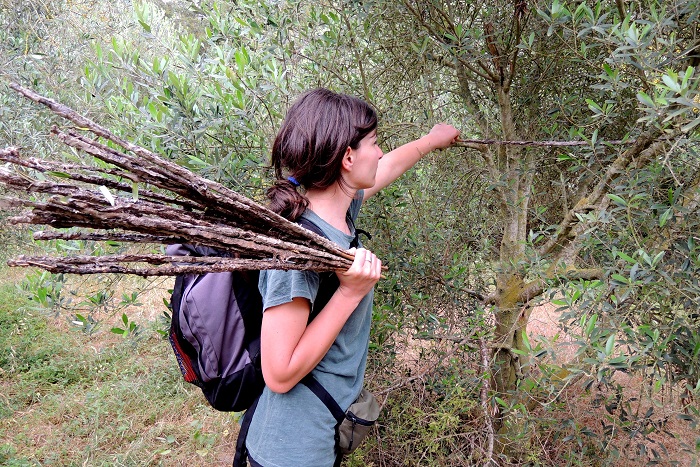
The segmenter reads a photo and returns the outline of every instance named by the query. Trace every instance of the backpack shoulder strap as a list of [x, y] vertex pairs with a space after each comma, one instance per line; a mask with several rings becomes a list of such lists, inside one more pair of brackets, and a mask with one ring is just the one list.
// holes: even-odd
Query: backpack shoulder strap
[[326, 235], [318, 225], [312, 221], [304, 217], [301, 217], [297, 219], [296, 223], [305, 228], [327, 239], [329, 238]]
[[[345, 416], [343, 411], [333, 397], [327, 391], [312, 375], [308, 374], [300, 382], [309, 388], [323, 403], [331, 413], [337, 423], [335, 428], [336, 434], [336, 447], [338, 443], [338, 428]], [[319, 273], [320, 280], [318, 293], [309, 317], [309, 323], [328, 302], [339, 286], [339, 280], [334, 272]], [[247, 465], [247, 450], [245, 443], [249, 427], [259, 400], [258, 398], [244, 415], [238, 437], [235, 456], [233, 463], [233, 467], [242, 467]], [[300, 217], [296, 222], [303, 227], [323, 237], [329, 239], [318, 225], [305, 217]], [[338, 453], [334, 467], [338, 466], [343, 457]]]
[[235, 467], [246, 467], [248, 454], [247, 448], [245, 443], [251, 422], [256, 408], [260, 398], [258, 396], [254, 401], [250, 407], [245, 411], [241, 423], [236, 444], [236, 449], [232, 466]]
[[300, 382], [306, 386], [321, 400], [331, 413], [338, 424], [345, 418], [345, 414], [333, 397], [328, 392], [311, 374], [307, 374]]
[[[319, 273], [319, 289], [309, 317], [309, 322], [311, 322], [315, 317], [325, 306], [338, 288], [340, 284], [338, 277], [334, 272], [326, 272], [322, 273]], [[328, 238], [318, 225], [312, 221], [304, 217], [300, 217], [296, 222], [303, 227], [327, 239]]]
[[[300, 382], [309, 388], [324, 404], [329, 410], [339, 424], [343, 420], [345, 416], [344, 412], [335, 400], [319, 382], [309, 372]], [[330, 277], [325, 277], [321, 273], [321, 283], [319, 286], [319, 296], [314, 304], [314, 311], [319, 312], [326, 304], [339, 285], [339, 282], [335, 273], [324, 273]], [[316, 223], [306, 218], [302, 217], [297, 220], [298, 224], [326, 238], [328, 238]], [[324, 292], [330, 293], [329, 297], [318, 299]], [[348, 215], [348, 219], [352, 222], [352, 219]], [[335, 278], [335, 282], [331, 281]]]

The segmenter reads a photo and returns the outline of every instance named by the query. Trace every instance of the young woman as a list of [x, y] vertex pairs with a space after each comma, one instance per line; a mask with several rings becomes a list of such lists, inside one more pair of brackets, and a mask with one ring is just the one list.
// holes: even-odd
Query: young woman
[[[246, 441], [249, 457], [253, 466], [276, 467], [331, 467], [336, 459], [334, 434], [335, 420], [324, 403], [299, 381], [309, 373], [326, 389], [344, 410], [356, 399], [362, 388], [368, 347], [374, 285], [380, 279], [382, 263], [373, 253], [360, 247], [355, 250], [355, 258], [350, 270], [337, 274], [340, 284], [327, 303], [309, 323], [310, 313], [319, 289], [319, 274], [309, 271], [262, 271], [259, 284], [264, 308], [261, 336], [261, 360], [266, 386], [253, 415]], [[290, 109], [273, 145], [272, 162], [278, 180], [268, 191], [271, 209], [294, 221], [304, 217], [320, 228], [328, 238], [347, 249], [355, 236], [354, 223], [363, 202], [394, 181], [431, 150], [450, 146], [460, 134], [450, 125], [438, 124], [425, 136], [384, 155], [377, 144], [377, 118], [373, 109], [360, 99], [318, 88], [301, 96]]]

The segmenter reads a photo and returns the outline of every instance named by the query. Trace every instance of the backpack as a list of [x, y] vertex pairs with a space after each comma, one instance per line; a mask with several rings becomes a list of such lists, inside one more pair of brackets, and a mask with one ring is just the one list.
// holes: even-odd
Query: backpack
[[[242, 467], [247, 465], [246, 437], [259, 398], [265, 385], [260, 362], [260, 335], [262, 320], [262, 298], [258, 290], [259, 271], [234, 271], [217, 273], [177, 275], [170, 303], [172, 314], [169, 337], [178, 365], [185, 380], [199, 387], [212, 407], [220, 411], [246, 411], [241, 423], [233, 466]], [[335, 437], [337, 455], [334, 467], [339, 467], [343, 457], [339, 449], [339, 428], [346, 415], [333, 398], [310, 373], [301, 380], [324, 404], [336, 420]], [[320, 273], [319, 289], [309, 317], [309, 322], [323, 309], [339, 286], [339, 280], [334, 272]], [[167, 246], [167, 254], [173, 256], [231, 256], [214, 248], [184, 244]], [[356, 228], [349, 214], [347, 218], [356, 234], [349, 247], [359, 247], [359, 234], [372, 238], [368, 232]], [[304, 217], [296, 221], [302, 226], [324, 237], [326, 236], [317, 225]]]
[[[185, 381], [198, 386], [211, 406], [218, 411], [242, 411], [248, 409], [261, 393], [265, 385], [262, 374], [260, 359], [260, 333], [262, 318], [262, 299], [258, 290], [259, 271], [234, 271], [230, 272], [177, 275], [170, 302], [172, 315], [169, 339], [179, 367]], [[322, 309], [338, 287], [339, 282], [335, 273], [322, 273], [318, 296], [315, 302], [310, 319], [315, 316], [314, 312]], [[186, 244], [168, 245], [167, 254], [173, 256], [231, 256], [213, 248]], [[318, 226], [302, 217], [299, 224], [320, 235], [325, 236]]]

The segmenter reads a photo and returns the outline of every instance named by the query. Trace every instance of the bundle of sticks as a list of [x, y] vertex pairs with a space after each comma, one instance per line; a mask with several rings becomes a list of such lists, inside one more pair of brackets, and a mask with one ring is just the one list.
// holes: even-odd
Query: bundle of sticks
[[301, 269], [323, 271], [346, 269], [352, 264], [353, 256], [330, 241], [280, 216], [261, 205], [222, 185], [202, 177], [137, 145], [123, 139], [64, 105], [13, 83], [9, 87], [27, 98], [46, 106], [56, 114], [73, 123], [76, 127], [63, 130], [55, 126], [50, 130], [64, 144], [106, 163], [92, 166], [21, 157], [19, 147], [0, 148], [0, 160], [6, 163], [0, 167], [0, 181], [13, 196], [6, 196], [0, 200], [2, 207], [23, 209], [20, 214], [10, 218], [10, 222], [50, 226], [50, 230], [35, 232], [34, 238], [44, 240], [56, 239], [130, 242], [160, 244], [188, 243], [211, 247], [223, 252], [220, 256], [196, 257], [171, 256], [164, 254], [81, 255], [61, 257], [20, 255], [7, 263], [11, 266], [34, 266], [56, 273], [92, 274], [97, 273], [123, 273], [144, 276], [156, 276], [241, 270], [284, 269]]

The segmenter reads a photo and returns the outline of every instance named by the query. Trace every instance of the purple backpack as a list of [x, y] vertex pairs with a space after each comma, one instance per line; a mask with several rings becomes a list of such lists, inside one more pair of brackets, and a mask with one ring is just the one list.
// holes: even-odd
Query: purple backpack
[[[179, 366], [185, 380], [200, 387], [204, 395], [213, 408], [222, 411], [242, 411], [248, 409], [261, 393], [264, 385], [260, 361], [260, 332], [262, 320], [262, 301], [258, 288], [259, 271], [235, 271], [230, 272], [199, 274], [188, 274], [177, 276], [171, 298], [172, 317], [169, 338]], [[319, 290], [310, 319], [315, 315], [313, 310], [322, 310], [339, 285], [337, 277], [334, 273], [321, 273]], [[212, 248], [184, 244], [168, 245], [167, 254], [174, 256], [229, 256]], [[306, 228], [320, 235], [325, 235], [315, 224], [303, 218], [298, 222]]]

